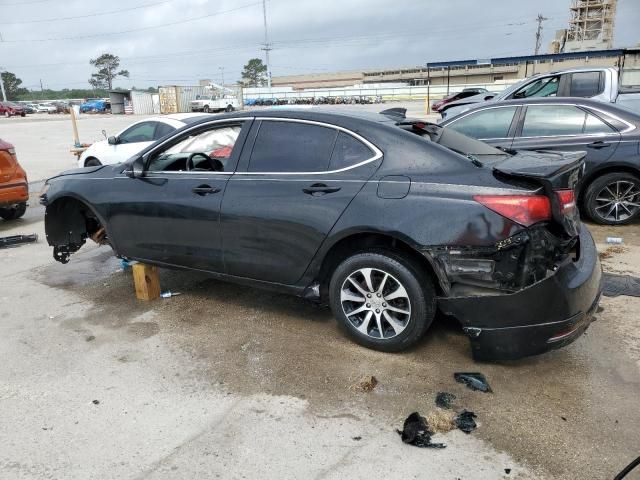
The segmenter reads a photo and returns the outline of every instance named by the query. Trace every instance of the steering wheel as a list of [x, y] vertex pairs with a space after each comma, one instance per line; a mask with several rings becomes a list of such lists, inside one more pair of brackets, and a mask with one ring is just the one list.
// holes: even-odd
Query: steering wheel
[[186, 162], [186, 171], [199, 170], [203, 170], [194, 168], [194, 164], [193, 160], [196, 156], [200, 156], [206, 159], [211, 167], [211, 171], [218, 171], [220, 166], [216, 164], [213, 159], [206, 154], [202, 152], [194, 152], [189, 155]]

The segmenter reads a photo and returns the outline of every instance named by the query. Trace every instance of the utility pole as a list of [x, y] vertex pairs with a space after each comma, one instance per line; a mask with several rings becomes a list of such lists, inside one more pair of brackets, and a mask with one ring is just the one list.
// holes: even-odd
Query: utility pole
[[221, 72], [221, 82], [223, 89], [225, 85], [224, 78], [224, 67], [219, 67], [219, 69]]
[[7, 101], [5, 89], [4, 87], [4, 83], [2, 77], [3, 69], [0, 65], [0, 89], [2, 94], [2, 98], [5, 103]]
[[538, 55], [541, 47], [542, 39], [542, 29], [543, 31], [542, 22], [549, 20], [541, 14], [538, 14], [536, 21], [538, 24], [536, 33], [535, 37], [536, 41], [535, 46], [535, 50], [534, 55]]
[[43, 101], [44, 99], [44, 93], [42, 80], [40, 79], [41, 95]]
[[261, 49], [265, 51], [267, 71], [267, 84], [271, 94], [271, 72], [269, 56], [269, 51], [272, 50], [271, 46], [268, 40], [267, 18], [266, 9], [266, 0], [262, 0], [263, 6], [264, 31], [264, 48]]

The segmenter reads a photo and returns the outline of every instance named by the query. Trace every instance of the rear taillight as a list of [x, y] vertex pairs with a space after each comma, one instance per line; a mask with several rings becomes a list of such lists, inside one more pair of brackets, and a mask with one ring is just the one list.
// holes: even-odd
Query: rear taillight
[[472, 198], [478, 202], [497, 213], [518, 223], [525, 226], [529, 226], [540, 221], [550, 220], [552, 215], [550, 201], [546, 196], [538, 195], [531, 196], [519, 195], [477, 195]]
[[566, 215], [574, 212], [576, 207], [575, 196], [575, 192], [571, 189], [566, 190], [558, 190], [555, 192], [557, 196], [560, 206], [560, 210], [563, 215]]

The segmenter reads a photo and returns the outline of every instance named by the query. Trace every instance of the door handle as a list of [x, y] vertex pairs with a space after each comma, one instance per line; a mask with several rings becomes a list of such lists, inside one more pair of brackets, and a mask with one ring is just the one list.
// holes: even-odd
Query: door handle
[[342, 188], [338, 187], [331, 187], [321, 183], [317, 183], [301, 190], [306, 194], [314, 196], [320, 196], [325, 194], [338, 192]]
[[612, 144], [608, 143], [606, 143], [602, 141], [596, 141], [587, 145], [588, 148], [599, 149], [608, 147]]
[[220, 188], [215, 188], [208, 185], [201, 185], [192, 189], [192, 192], [198, 195], [203, 196], [220, 192]]

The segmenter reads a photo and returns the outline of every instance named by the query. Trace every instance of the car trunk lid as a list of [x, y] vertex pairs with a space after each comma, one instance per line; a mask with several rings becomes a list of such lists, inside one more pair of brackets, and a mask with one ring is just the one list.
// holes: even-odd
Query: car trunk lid
[[545, 196], [549, 199], [553, 218], [569, 236], [578, 236], [580, 225], [578, 209], [575, 203], [575, 190], [584, 173], [584, 159], [587, 152], [569, 152], [541, 151], [519, 151], [514, 154], [489, 162], [494, 171], [499, 177], [503, 177], [522, 180], [536, 184], [543, 188]]

